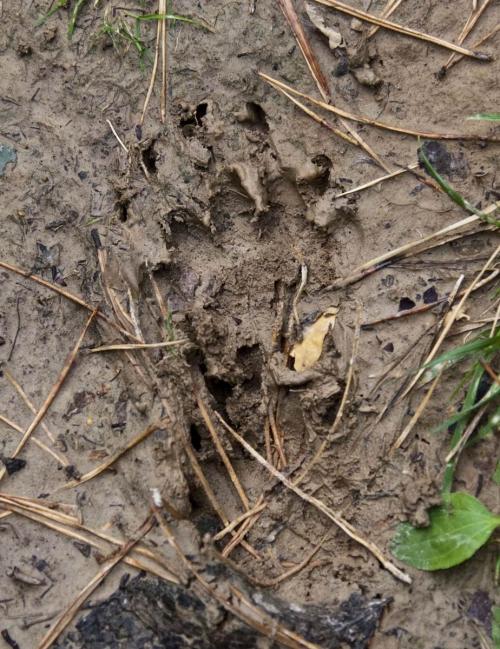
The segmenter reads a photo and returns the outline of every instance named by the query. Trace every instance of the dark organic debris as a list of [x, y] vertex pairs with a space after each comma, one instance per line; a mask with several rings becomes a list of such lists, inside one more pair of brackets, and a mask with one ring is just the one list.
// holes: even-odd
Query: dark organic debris
[[[133, 649], [139, 647], [166, 647], [178, 649], [188, 646], [204, 649], [226, 648], [255, 649], [262, 646], [262, 635], [225, 611], [215, 600], [184, 586], [138, 576], [122, 584], [111, 597], [98, 605], [76, 625], [76, 630], [69, 633], [55, 645], [58, 649]], [[344, 646], [360, 649], [367, 647], [384, 609], [391, 602], [389, 598], [367, 600], [359, 594], [354, 594], [336, 609], [311, 605], [297, 606], [258, 591], [251, 591], [246, 586], [245, 595], [256, 606], [302, 637], [327, 649], [334, 649]], [[208, 579], [235, 581], [222, 564], [209, 564], [206, 569]]]
[[1, 636], [7, 645], [13, 649], [20, 649], [19, 645], [10, 635], [8, 630], [7, 629], [3, 629], [0, 633]]
[[7, 471], [8, 475], [11, 475], [23, 469], [27, 464], [25, 460], [18, 458], [10, 458], [2, 457], [2, 461]]
[[399, 311], [400, 311], [408, 310], [413, 308], [417, 305], [414, 301], [407, 297], [404, 297], [400, 299], [399, 306]]
[[424, 291], [423, 296], [423, 300], [424, 304], [431, 304], [437, 301], [438, 299], [438, 294], [436, 288], [433, 286], [430, 287]]

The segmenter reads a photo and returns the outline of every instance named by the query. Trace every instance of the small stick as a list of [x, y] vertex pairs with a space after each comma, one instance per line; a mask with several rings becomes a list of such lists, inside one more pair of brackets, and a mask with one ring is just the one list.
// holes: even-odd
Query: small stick
[[[32, 441], [40, 448], [54, 457], [58, 463], [59, 463], [63, 466], [69, 466], [69, 462], [65, 458], [61, 456], [55, 451], [49, 447], [45, 445], [42, 441], [32, 435]], [[2, 422], [8, 426], [22, 435], [24, 433], [24, 429], [19, 426], [15, 423], [6, 417], [0, 414], [0, 422]]]
[[[457, 44], [461, 45], [467, 37], [485, 10], [488, 6], [492, 0], [484, 0], [483, 4], [478, 7], [473, 7], [472, 11], [465, 24], [457, 40]], [[453, 61], [455, 57], [455, 53], [452, 53], [449, 57], [443, 68], [445, 71], [448, 70]]]
[[441, 369], [437, 374], [427, 392], [424, 396], [416, 409], [414, 414], [391, 448], [391, 453], [401, 447], [404, 443], [415, 425], [420, 418], [424, 410], [428, 404], [441, 377], [442, 373]]
[[106, 471], [124, 455], [129, 451], [146, 439], [153, 433], [163, 426], [166, 420], [155, 422], [146, 427], [146, 428], [128, 442], [124, 448], [120, 449], [111, 455], [107, 460], [97, 467], [85, 474], [80, 479], [69, 482], [61, 486], [60, 489], [66, 489], [75, 487], [91, 480]]
[[352, 346], [351, 356], [350, 358], [345, 386], [341, 401], [333, 423], [325, 438], [310, 461], [299, 476], [292, 482], [296, 486], [301, 484], [314, 465], [319, 461], [325, 450], [335, 437], [336, 432], [340, 424], [349, 395], [351, 385], [354, 374], [354, 366], [358, 351], [360, 336], [360, 323], [361, 309], [358, 308], [357, 318]]
[[[44, 403], [28, 428], [27, 428], [12, 457], [17, 457], [29, 438], [43, 418], [55, 398], [66, 378], [79, 352], [81, 345], [89, 327], [95, 316], [95, 310], [89, 317], [74, 347], [68, 356], [56, 382], [50, 391]], [[0, 480], [4, 477], [6, 470], [3, 468], [0, 472]]]
[[318, 60], [308, 41], [298, 16], [293, 5], [292, 0], [277, 0], [284, 15], [287, 20], [311, 74], [315, 81], [321, 95], [325, 101], [330, 101], [330, 92], [327, 79], [322, 70]]
[[464, 292], [460, 300], [455, 306], [451, 308], [449, 313], [445, 317], [442, 330], [439, 336], [420, 369], [403, 393], [400, 398], [404, 398], [416, 384], [422, 375], [426, 371], [425, 366], [433, 360], [452, 326], [461, 312], [464, 304], [477, 285], [480, 281], [482, 277], [496, 257], [500, 252], [500, 244], [494, 251], [476, 277]]
[[327, 516], [331, 520], [352, 539], [367, 549], [381, 564], [386, 569], [394, 576], [404, 582], [410, 584], [412, 580], [407, 574], [398, 568], [388, 559], [384, 555], [377, 545], [370, 540], [361, 536], [357, 530], [347, 521], [341, 516], [329, 508], [320, 500], [306, 493], [268, 462], [245, 440], [233, 429], [228, 425], [220, 415], [216, 413], [219, 419], [226, 429], [260, 464], [266, 468], [268, 472], [282, 482], [286, 487], [292, 491], [303, 500], [307, 502]]
[[126, 146], [120, 138], [112, 123], [108, 118], [106, 121], [110, 127], [111, 130], [113, 134], [124, 151], [128, 154], [129, 154], [128, 148]]
[[330, 122], [313, 111], [283, 89], [273, 84], [269, 84], [271, 85], [285, 96], [315, 121], [332, 132], [337, 136], [353, 145], [358, 146], [359, 142], [353, 137], [339, 130]]
[[441, 133], [420, 131], [395, 126], [346, 111], [331, 104], [318, 100], [311, 96], [301, 92], [286, 84], [260, 71], [257, 74], [270, 85], [275, 87], [277, 86], [294, 95], [299, 96], [322, 108], [327, 111], [350, 120], [398, 133], [410, 135], [417, 138], [430, 139], [456, 140], [481, 141], [499, 141], [499, 138], [491, 135], [484, 136], [464, 134]]
[[270, 420], [269, 416], [267, 416], [264, 423], [264, 437], [266, 453], [266, 457], [268, 462], [272, 463], [271, 437], [270, 436], [271, 431], [270, 428]]
[[259, 504], [257, 504], [247, 511], [243, 513], [234, 519], [231, 523], [221, 530], [213, 537], [213, 541], [219, 541], [230, 532], [235, 529], [238, 525], [250, 517], [260, 512], [267, 507], [267, 503], [262, 502]]
[[[500, 29], [500, 24], [498, 24], [484, 36], [482, 37], [472, 45], [474, 49], [482, 45], [496, 34]], [[441, 74], [445, 74], [449, 69], [455, 65], [465, 57], [462, 55], [457, 55], [455, 59], [449, 64], [448, 68], [444, 67], [441, 70]]]
[[494, 371], [490, 364], [489, 364], [481, 358], [479, 361], [483, 368], [493, 381], [494, 382], [498, 385], [500, 385], [500, 378]]
[[[277, 621], [251, 603], [243, 600], [242, 594], [231, 586], [232, 596], [227, 598], [220, 594], [203, 576], [196, 565], [188, 559], [177, 542], [174, 535], [161, 510], [161, 497], [157, 494], [153, 494], [154, 499], [160, 502], [154, 502], [152, 508], [157, 521], [171, 547], [175, 550], [187, 570], [196, 580], [207, 594], [215, 599], [221, 606], [244, 622], [249, 626], [275, 641], [291, 649], [320, 649], [318, 645], [309, 642], [287, 629]], [[238, 601], [244, 601], [244, 606], [237, 606]]]
[[270, 587], [276, 586], [303, 570], [312, 560], [322, 547], [328, 535], [326, 533], [320, 541], [306, 557], [303, 561], [277, 577], [271, 580], [266, 585]]
[[[2, 505], [10, 510], [7, 514], [14, 513], [24, 516], [67, 536], [89, 544], [101, 550], [106, 551], [103, 545], [90, 538], [89, 535], [116, 546], [120, 546], [122, 541], [112, 536], [85, 526], [77, 520], [38, 504], [28, 499], [23, 499], [17, 496], [0, 494], [0, 501]], [[162, 575], [158, 567], [150, 567], [131, 557], [126, 557], [125, 562], [131, 565], [138, 564], [134, 567], [146, 570], [175, 583], [179, 583], [178, 578], [161, 556], [145, 546], [139, 545], [134, 548], [132, 555], [138, 554], [156, 564], [162, 568]], [[66, 525], [73, 529], [67, 529], [60, 525]], [[85, 536], [79, 532], [84, 532]]]
[[[403, 0], [388, 0], [387, 4], [384, 10], [381, 14], [381, 17], [386, 19], [391, 16], [394, 12], [399, 6]], [[374, 36], [381, 27], [378, 25], [374, 25], [368, 32], [366, 38], [368, 39]]]
[[238, 477], [225, 450], [219, 437], [218, 433], [211, 420], [206, 407], [200, 395], [195, 394], [197, 404], [205, 424], [212, 438], [212, 440], [221, 459], [228, 473], [238, 495], [244, 507], [248, 511], [250, 508], [249, 501]]
[[[161, 117], [161, 122], [165, 124], [166, 118], [167, 94], [167, 76], [168, 70], [167, 66], [168, 62], [168, 32], [169, 22], [166, 18], [161, 18], [161, 42], [162, 50], [161, 48], [162, 66], [162, 83], [160, 103]], [[162, 16], [166, 15], [167, 11], [166, 0], [159, 0], [159, 12]]]
[[352, 7], [343, 3], [338, 0], [314, 0], [317, 2], [357, 18], [399, 33], [408, 36], [421, 40], [432, 43], [441, 47], [446, 48], [458, 53], [483, 61], [491, 61], [491, 57], [483, 53], [473, 51], [447, 41], [438, 37], [432, 36], [416, 30], [406, 27], [400, 25]]
[[224, 548], [222, 552], [222, 556], [226, 558], [231, 554], [234, 549], [238, 546], [257, 521], [259, 517], [258, 515], [254, 515], [254, 516], [247, 519], [242, 525], [235, 536], [230, 540]]
[[[361, 328], [366, 328], [390, 321], [421, 313], [426, 312], [447, 301], [449, 297], [445, 296], [431, 303], [419, 305], [410, 309], [404, 310], [376, 320], [363, 323]], [[493, 280], [500, 274], [500, 269], [492, 271], [490, 275], [475, 286], [474, 291], [479, 289]], [[458, 292], [458, 297], [462, 297], [464, 291]]]
[[64, 630], [70, 623], [82, 605], [86, 600], [112, 570], [128, 553], [138, 542], [142, 538], [152, 529], [154, 522], [154, 518], [151, 514], [141, 526], [133, 538], [124, 543], [114, 556], [106, 562], [88, 584], [82, 590], [76, 598], [58, 619], [54, 626], [48, 632], [38, 646], [38, 649], [49, 649]]
[[[218, 501], [207, 479], [204, 474], [198, 461], [189, 443], [186, 441], [184, 444], [184, 448], [193, 469], [205, 492], [212, 507], [219, 517], [225, 527], [226, 527], [231, 523], [226, 515], [224, 510]], [[241, 544], [255, 559], [259, 560], [262, 558], [257, 551], [249, 544], [243, 540]], [[236, 533], [232, 530], [231, 533], [234, 537]]]
[[277, 426], [275, 415], [273, 408], [272, 403], [269, 403], [268, 410], [268, 415], [269, 421], [274, 443], [276, 449], [278, 454], [280, 463], [280, 468], [283, 468], [287, 466], [287, 461], [285, 456], [283, 447], [281, 441], [281, 436]]
[[[3, 373], [5, 377], [11, 384], [21, 397], [24, 402], [34, 415], [36, 415], [38, 411], [21, 386], [7, 368], [3, 368]], [[45, 422], [43, 420], [40, 424], [45, 433], [52, 443], [56, 443], [56, 439], [54, 435], [48, 428]]]
[[336, 195], [334, 198], [335, 199], [348, 195], [362, 191], [379, 183], [397, 176], [419, 167], [419, 163], [414, 163], [404, 168], [399, 169], [388, 174], [365, 183], [352, 189], [348, 190]]
[[[327, 290], [333, 290], [346, 287], [359, 281], [369, 275], [393, 263], [409, 256], [413, 256], [419, 253], [435, 247], [443, 245], [457, 238], [471, 234], [475, 231], [470, 231], [470, 226], [482, 223], [480, 217], [476, 215], [472, 215], [451, 224], [440, 230], [420, 239], [403, 245], [365, 263], [358, 267], [348, 276], [337, 280], [327, 287]], [[500, 202], [489, 205], [484, 211], [486, 215], [494, 212], [500, 208]], [[464, 233], [456, 234], [465, 227], [469, 229]], [[481, 230], [493, 229], [494, 226], [485, 226]]]
[[143, 342], [128, 331], [106, 316], [99, 310], [87, 303], [82, 299], [66, 290], [58, 285], [47, 281], [42, 278], [14, 265], [0, 260], [0, 267], [15, 273], [27, 279], [29, 279], [61, 295], [67, 299], [81, 306], [92, 313], [96, 312], [96, 316], [105, 322], [126, 337], [140, 343]]
[[337, 129], [329, 122], [300, 102], [296, 99], [288, 92], [278, 85], [270, 81], [269, 84], [285, 96], [318, 123], [326, 127], [336, 135], [349, 142], [364, 149], [385, 171], [390, 172], [389, 168], [373, 149], [367, 144], [350, 124], [342, 118], [337, 117], [343, 126], [350, 134], [350, 136]]
[[488, 405], [484, 405], [476, 414], [463, 434], [459, 441], [454, 447], [448, 454], [445, 459], [446, 464], [447, 463], [451, 462], [454, 458], [460, 454], [476, 428], [479, 422], [487, 409]]
[[178, 339], [178, 340], [153, 343], [122, 344], [117, 344], [97, 347], [87, 350], [91, 353], [114, 351], [126, 351], [142, 349], [154, 349], [180, 345], [189, 342], [188, 338]]
[[158, 65], [159, 55], [159, 51], [161, 28], [159, 20], [157, 23], [157, 30], [155, 51], [155, 55], [154, 59], [152, 72], [148, 89], [144, 103], [140, 121], [141, 127], [144, 123], [146, 113], [153, 90], [156, 78]]

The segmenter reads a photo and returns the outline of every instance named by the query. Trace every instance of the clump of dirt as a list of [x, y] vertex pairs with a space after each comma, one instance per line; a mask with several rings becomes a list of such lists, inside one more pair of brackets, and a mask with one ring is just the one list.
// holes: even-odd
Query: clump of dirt
[[[261, 70], [313, 96], [317, 89], [277, 3], [212, 1], [194, 8], [213, 31], [178, 20], [169, 27], [168, 120], [160, 122], [157, 84], [144, 125], [137, 129], [152, 65], [142, 65], [133, 50], [117, 51], [102, 33], [104, 13], [87, 2], [71, 42], [66, 38], [68, 12], [58, 11], [42, 26], [35, 26], [47, 3], [3, 4], [0, 154], [2, 202], [0, 261], [16, 265], [75, 295], [116, 324], [96, 316], [84, 339], [75, 363], [40, 425], [1, 484], [0, 494], [27, 498], [70, 517], [102, 536], [82, 531], [72, 538], [22, 513], [0, 513], [0, 626], [22, 647], [36, 646], [59, 614], [95, 576], [102, 561], [133, 535], [150, 510], [152, 489], [159, 489], [173, 517], [177, 541], [186, 556], [196, 558], [207, 541], [262, 497], [267, 507], [251, 522], [242, 543], [229, 546], [230, 534], [211, 544], [251, 580], [271, 592], [261, 602], [280, 598], [278, 618], [309, 637], [298, 619], [301, 607], [322, 620], [349, 605], [366, 618], [366, 602], [376, 602], [369, 635], [342, 639], [351, 646], [392, 648], [479, 647], [478, 634], [467, 613], [481, 592], [491, 592], [494, 551], [487, 546], [465, 565], [443, 573], [414, 573], [411, 587], [393, 578], [369, 552], [279, 482], [241, 447], [217, 419], [216, 412], [264, 457], [294, 479], [326, 439], [327, 448], [300, 487], [341, 515], [389, 556], [395, 526], [404, 519], [425, 525], [427, 508], [438, 501], [449, 436], [432, 434], [455, 387], [451, 380], [422, 416], [403, 450], [389, 451], [419, 402], [419, 392], [398, 400], [404, 380], [418, 367], [433, 337], [439, 312], [386, 319], [452, 291], [460, 273], [471, 277], [493, 250], [493, 232], [460, 239], [425, 254], [397, 262], [337, 291], [328, 288], [362, 263], [461, 219], [461, 210], [413, 173], [404, 173], [363, 191], [342, 194], [384, 174], [362, 150], [334, 136], [257, 76]], [[449, 52], [381, 29], [369, 40], [347, 16], [330, 12], [327, 37], [302, 12], [301, 18], [330, 84], [335, 104], [348, 111], [411, 129], [484, 133], [484, 126], [463, 119], [478, 108], [478, 97], [498, 102], [498, 62], [461, 61], [443, 78], [436, 77]], [[89, 315], [83, 307], [2, 265], [0, 301], [0, 453], [8, 470], [18, 443], [52, 388]], [[156, 527], [141, 547], [165, 557], [154, 569], [172, 581], [163, 586], [142, 577], [118, 584], [130, 566], [119, 565], [91, 597], [92, 613], [81, 612], [61, 646], [94, 646], [108, 642], [103, 620], [118, 614], [128, 630], [116, 646], [129, 647], [138, 633], [148, 642], [163, 642], [165, 630], [149, 611], [156, 596], [166, 603], [161, 616], [184, 615], [207, 647], [234, 630], [240, 646], [258, 646], [255, 634], [190, 588], [192, 576], [179, 585], [178, 556]], [[498, 195], [496, 171], [500, 145], [466, 140], [431, 146], [435, 161], [473, 205], [485, 205]], [[428, 5], [409, 0], [398, 9], [397, 22], [453, 41], [459, 34], [470, 9], [466, 0]], [[467, 449], [456, 476], [461, 486], [495, 509], [495, 440]], [[417, 162], [417, 139], [357, 125], [356, 130], [394, 170]], [[333, 307], [339, 312], [314, 366], [297, 373], [289, 352], [319, 317]], [[328, 439], [346, 387], [359, 311], [362, 327], [350, 394], [334, 437]], [[125, 448], [143, 430], [148, 436], [94, 479], [78, 484], [78, 479]], [[143, 340], [163, 347], [90, 353], [94, 347]], [[471, 298], [469, 318], [489, 307], [488, 292], [480, 291]], [[478, 38], [500, 11], [495, 4], [477, 26]], [[310, 640], [328, 646], [320, 623], [310, 630]], [[193, 15], [193, 2], [175, 1], [176, 14]], [[154, 51], [155, 31], [152, 21], [143, 30], [147, 45]], [[227, 473], [224, 458], [231, 462], [247, 503]], [[337, 48], [329, 49], [333, 30], [343, 36]], [[142, 613], [134, 616], [127, 607], [131, 600]], [[32, 403], [31, 408], [15, 386], [16, 380]], [[370, 11], [381, 13], [384, 3], [376, 1]]]

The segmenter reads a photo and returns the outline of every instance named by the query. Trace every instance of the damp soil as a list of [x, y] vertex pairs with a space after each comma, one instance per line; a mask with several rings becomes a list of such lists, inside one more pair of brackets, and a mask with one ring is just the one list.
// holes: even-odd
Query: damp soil
[[[183, 347], [151, 350], [128, 358], [123, 352], [90, 354], [92, 346], [124, 342], [110, 326], [92, 323], [73, 368], [44, 419], [54, 443], [40, 427], [34, 433], [67, 460], [66, 468], [30, 440], [16, 462], [12, 457], [21, 435], [0, 420], [0, 452], [8, 470], [0, 492], [69, 504], [85, 525], [127, 540], [147, 517], [154, 487], [181, 516], [172, 524], [184, 553], [195, 558], [222, 526], [184, 452], [188, 443], [229, 521], [243, 511], [197, 405], [196, 393], [265, 457], [264, 435], [271, 411], [282, 434], [288, 470], [299, 467], [313, 455], [333, 423], [345, 385], [357, 315], [367, 324], [447, 295], [461, 274], [470, 280], [497, 245], [492, 233], [475, 234], [380, 270], [339, 291], [328, 287], [361, 263], [464, 218], [461, 210], [410, 172], [339, 200], [337, 195], [384, 174], [367, 155], [314, 122], [257, 76], [259, 69], [316, 97], [316, 89], [277, 2], [175, 1], [175, 13], [203, 18], [214, 31], [179, 22], [170, 27], [167, 120], [161, 125], [157, 84], [143, 128], [137, 130], [152, 63], [141, 63], [133, 48], [116, 50], [101, 32], [107, 7], [85, 5], [71, 42], [66, 36], [68, 13], [59, 11], [42, 25], [36, 25], [48, 2], [20, 0], [0, 3], [2, 14], [0, 100], [1, 259], [56, 283], [113, 317], [103, 285], [96, 241], [107, 254], [107, 281], [124, 306], [135, 305], [137, 321], [147, 342], [187, 338]], [[269, 504], [245, 538], [259, 559], [239, 545], [229, 558], [253, 584], [268, 582], [303, 561], [323, 537], [322, 547], [306, 567], [264, 592], [285, 606], [314, 607], [324, 616], [348, 602], [384, 602], [368, 635], [356, 646], [377, 649], [467, 649], [481, 646], [481, 633], [490, 633], [495, 553], [491, 544], [462, 566], [437, 574], [412, 571], [412, 586], [397, 581], [373, 557], [307, 503], [292, 495], [218, 426], [223, 443], [251, 504], [264, 492]], [[422, 395], [393, 400], [405, 377], [420, 364], [440, 313], [436, 310], [362, 328], [353, 387], [337, 436], [301, 486], [347, 519], [389, 555], [391, 538], [399, 521], [426, 522], [426, 508], [437, 502], [449, 437], [431, 432], [455, 402], [456, 377], [447, 377], [402, 450], [389, 452]], [[464, 119], [475, 112], [499, 108], [499, 62], [460, 61], [444, 78], [437, 74], [449, 56], [445, 50], [381, 30], [361, 49], [359, 27], [341, 14], [328, 14], [330, 25], [341, 32], [346, 48], [330, 51], [327, 40], [301, 12], [307, 33], [329, 81], [334, 103], [344, 109], [405, 128], [486, 134], [493, 127]], [[0, 518], [0, 628], [23, 649], [36, 647], [56, 618], [99, 571], [99, 553], [88, 545], [17, 514]], [[43, 404], [88, 316], [86, 310], [26, 278], [0, 268], [0, 413], [25, 431], [34, 417], [6, 376], [14, 376], [37, 408]], [[81, 637], [82, 627], [96, 631], [96, 613], [124, 615], [129, 595], [143, 611], [163, 597], [172, 602], [172, 585], [164, 586], [121, 563], [93, 594], [73, 622], [61, 646], [115, 646]], [[472, 204], [483, 207], [498, 198], [499, 144], [456, 140], [432, 148], [433, 161]], [[394, 16], [398, 22], [451, 41], [458, 36], [470, 9], [469, 1], [406, 1]], [[498, 449], [491, 438], [464, 452], [456, 482], [496, 511], [499, 493], [491, 478]], [[306, 325], [333, 306], [339, 311], [313, 373], [297, 381], [288, 353]], [[391, 168], [416, 162], [418, 142], [412, 137], [356, 125], [357, 131]], [[230, 646], [214, 614], [176, 645], [161, 640], [161, 626], [169, 616], [165, 604], [155, 637], [150, 624], [143, 646]], [[158, 419], [158, 429], [107, 472], [82, 485], [62, 490], [62, 485], [95, 467]], [[459, 324], [478, 319], [491, 304], [491, 290], [476, 292]], [[147, 538], [174, 568], [180, 562], [158, 529]], [[486, 33], [500, 18], [500, 8], [494, 2], [475, 28], [473, 39]], [[140, 619], [131, 611], [123, 647], [137, 647]], [[294, 314], [293, 303], [305, 264], [309, 275]], [[154, 50], [155, 26], [142, 27], [146, 45]], [[169, 311], [163, 323], [151, 276]], [[383, 3], [372, 1], [370, 10], [380, 13]], [[499, 38], [483, 48], [493, 52]], [[129, 152], [119, 145], [110, 123]], [[200, 626], [206, 636], [196, 644]]]

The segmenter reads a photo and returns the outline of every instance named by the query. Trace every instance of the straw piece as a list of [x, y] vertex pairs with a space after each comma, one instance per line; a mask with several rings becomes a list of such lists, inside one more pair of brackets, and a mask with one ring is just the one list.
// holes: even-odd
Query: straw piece
[[334, 198], [335, 199], [348, 195], [362, 191], [379, 183], [405, 173], [410, 170], [417, 169], [420, 163], [414, 163], [404, 168], [399, 169], [381, 177], [375, 179], [367, 182], [361, 185], [336, 195]]
[[491, 57], [483, 53], [475, 52], [440, 38], [426, 34], [416, 30], [403, 26], [373, 15], [345, 4], [337, 0], [314, 0], [317, 2], [357, 18], [399, 33], [408, 36], [425, 41], [467, 56], [483, 61], [490, 61]]
[[335, 106], [316, 99], [311, 96], [301, 92], [286, 84], [260, 71], [256, 74], [272, 86], [281, 88], [292, 94], [304, 98], [327, 111], [350, 120], [398, 133], [410, 135], [417, 138], [430, 139], [459, 140], [482, 141], [500, 141], [499, 136], [489, 135], [483, 136], [467, 134], [459, 134], [443, 133], [419, 131], [395, 126], [349, 112]]
[[318, 60], [308, 41], [298, 16], [291, 0], [278, 0], [281, 9], [290, 26], [298, 45], [310, 71], [316, 83], [321, 95], [325, 101], [329, 101], [330, 97], [330, 92], [327, 79], [322, 70]]
[[145, 349], [150, 349], [163, 348], [180, 345], [189, 342], [189, 338], [185, 338], [177, 340], [152, 343], [143, 343], [121, 344], [116, 344], [96, 347], [89, 350], [90, 353], [114, 351], [125, 351]]
[[[187, 570], [195, 579], [207, 594], [215, 599], [225, 609], [240, 619], [252, 628], [257, 630], [270, 639], [292, 649], [321, 649], [318, 645], [308, 642], [297, 634], [287, 629], [276, 620], [272, 618], [264, 611], [244, 599], [243, 595], [231, 585], [231, 596], [225, 597], [220, 593], [208, 582], [200, 572], [197, 566], [188, 559], [177, 542], [161, 510], [157, 505], [153, 504], [152, 508], [156, 518], [168, 542], [177, 553], [181, 562], [183, 563]], [[240, 606], [240, 602], [244, 602], [244, 606]]]
[[[388, 0], [387, 4], [382, 13], [381, 12], [381, 17], [386, 19], [391, 16], [394, 12], [399, 6], [403, 0]], [[374, 36], [380, 28], [380, 26], [376, 25], [370, 29], [366, 37], [368, 39]]]
[[161, 421], [158, 421], [151, 424], [129, 441], [125, 447], [112, 454], [107, 460], [97, 467], [85, 474], [78, 480], [74, 480], [63, 485], [60, 489], [66, 489], [78, 486], [96, 477], [107, 470], [124, 455], [164, 425], [165, 420]]
[[[470, 15], [467, 20], [457, 40], [457, 44], [461, 45], [467, 37], [485, 10], [488, 6], [492, 0], [484, 0], [484, 2], [481, 6], [473, 8]], [[453, 52], [448, 59], [444, 66], [444, 70], [448, 70], [456, 55]]]
[[216, 429], [211, 420], [206, 407], [200, 395], [195, 395], [197, 403], [199, 409], [205, 424], [212, 438], [212, 440], [221, 459], [226, 468], [227, 471], [238, 495], [244, 507], [248, 511], [250, 508], [249, 501], [238, 477], [222, 444]]
[[308, 494], [298, 487], [289, 479], [269, 463], [231, 427], [230, 427], [218, 413], [216, 413], [217, 417], [232, 436], [263, 466], [275, 477], [279, 480], [289, 489], [302, 499], [323, 513], [351, 538], [364, 547], [394, 576], [404, 582], [410, 584], [412, 580], [407, 574], [398, 568], [387, 558], [384, 555], [377, 545], [368, 539], [361, 536], [355, 528], [341, 516], [330, 509], [320, 500]]
[[267, 507], [267, 503], [262, 502], [259, 504], [257, 504], [247, 511], [243, 513], [234, 519], [231, 523], [221, 530], [213, 537], [213, 541], [218, 541], [222, 539], [226, 535], [237, 527], [241, 523], [255, 514], [259, 513]]
[[96, 309], [82, 299], [66, 290], [60, 286], [47, 281], [42, 278], [14, 265], [0, 260], [0, 268], [3, 268], [35, 282], [61, 295], [67, 299], [81, 306], [87, 310], [93, 313], [95, 312], [97, 317], [102, 320], [128, 338], [140, 343], [144, 342], [137, 338], [127, 330], [123, 328], [103, 314], [100, 310]]
[[139, 540], [147, 534], [152, 529], [154, 522], [154, 518], [151, 514], [141, 526], [134, 537], [122, 545], [115, 555], [104, 564], [99, 571], [83, 589], [71, 604], [61, 615], [39, 644], [37, 649], [49, 649], [63, 631], [69, 625], [80, 608], [85, 601], [119, 562], [123, 559]]
[[[56, 382], [50, 391], [44, 403], [30, 425], [27, 429], [14, 452], [12, 457], [16, 457], [21, 451], [31, 435], [40, 423], [57, 395], [69, 372], [79, 352], [81, 345], [89, 327], [97, 313], [94, 310], [89, 317], [74, 347], [68, 356]], [[7, 469], [3, 468], [0, 471], [0, 481], [4, 476]]]
[[[32, 435], [32, 441], [40, 448], [55, 458], [57, 462], [64, 466], [69, 466], [67, 459], [59, 455], [56, 451], [47, 446], [40, 440]], [[0, 422], [2, 422], [8, 426], [22, 435], [24, 433], [24, 429], [17, 425], [17, 424], [6, 417], [0, 414]]]
[[[478, 40], [474, 42], [472, 46], [474, 49], [482, 45], [500, 31], [500, 24], [498, 24], [485, 35]], [[455, 65], [465, 57], [462, 55], [457, 55], [454, 59], [448, 66], [448, 68], [444, 67], [440, 70], [439, 76], [443, 76], [449, 69]]]

